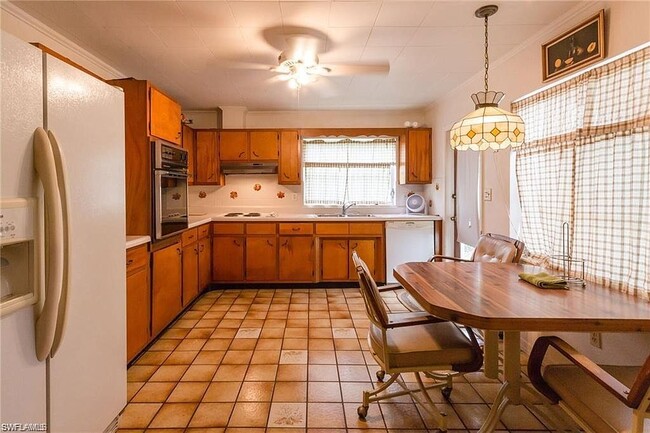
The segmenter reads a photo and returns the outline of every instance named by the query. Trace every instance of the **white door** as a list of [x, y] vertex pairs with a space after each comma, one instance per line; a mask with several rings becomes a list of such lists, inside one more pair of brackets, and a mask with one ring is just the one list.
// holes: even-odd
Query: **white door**
[[[43, 124], [42, 54], [40, 50], [2, 31], [0, 38], [1, 56], [0, 102], [1, 106], [0, 172], [1, 176], [0, 186], [2, 198], [36, 196], [33, 177], [32, 138], [35, 129]], [[35, 354], [34, 311], [30, 306], [0, 318], [0, 423], [46, 423], [46, 383], [45, 364], [38, 361]]]
[[102, 432], [126, 405], [126, 306], [125, 281], [124, 104], [122, 92], [50, 56], [46, 56], [46, 128], [53, 133], [61, 149], [68, 188], [68, 223], [70, 234], [69, 280], [66, 313], [60, 348], [48, 362], [50, 432]]

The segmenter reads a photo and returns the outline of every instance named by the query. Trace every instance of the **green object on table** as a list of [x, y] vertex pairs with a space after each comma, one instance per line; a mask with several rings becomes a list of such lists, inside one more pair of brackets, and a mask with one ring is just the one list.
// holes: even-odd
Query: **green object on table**
[[568, 290], [567, 281], [560, 277], [549, 274], [545, 272], [541, 272], [539, 273], [520, 273], [519, 276], [521, 279], [542, 289], [563, 289]]

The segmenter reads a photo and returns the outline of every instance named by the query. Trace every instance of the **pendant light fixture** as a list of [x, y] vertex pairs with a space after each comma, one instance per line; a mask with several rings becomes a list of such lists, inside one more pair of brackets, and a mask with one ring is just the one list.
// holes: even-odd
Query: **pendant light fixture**
[[503, 92], [488, 91], [488, 70], [489, 66], [488, 47], [488, 17], [496, 13], [499, 8], [495, 5], [487, 5], [475, 10], [475, 16], [484, 19], [485, 33], [485, 62], [484, 91], [470, 95], [475, 104], [476, 109], [454, 124], [450, 132], [450, 142], [452, 149], [481, 151], [489, 149], [498, 150], [521, 145], [524, 140], [524, 124], [522, 119], [517, 115], [499, 108], [498, 104], [504, 96]]

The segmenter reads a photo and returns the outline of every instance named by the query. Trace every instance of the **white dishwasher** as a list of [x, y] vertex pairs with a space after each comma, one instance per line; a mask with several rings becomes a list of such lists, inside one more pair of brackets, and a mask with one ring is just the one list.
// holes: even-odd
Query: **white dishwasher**
[[386, 221], [386, 278], [388, 283], [392, 283], [397, 282], [393, 274], [394, 267], [403, 263], [410, 262], [427, 261], [433, 256], [434, 248], [434, 221], [409, 221]]

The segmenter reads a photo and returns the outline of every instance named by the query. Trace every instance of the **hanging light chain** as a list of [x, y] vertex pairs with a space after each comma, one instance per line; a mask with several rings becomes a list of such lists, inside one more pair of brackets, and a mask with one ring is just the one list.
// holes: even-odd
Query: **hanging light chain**
[[484, 81], [485, 91], [487, 94], [488, 90], [488, 70], [489, 66], [488, 45], [488, 15], [486, 14], [484, 18], [485, 26], [485, 58], [484, 56], [485, 64], [485, 72]]

